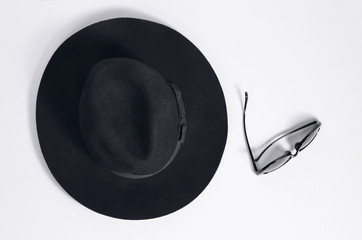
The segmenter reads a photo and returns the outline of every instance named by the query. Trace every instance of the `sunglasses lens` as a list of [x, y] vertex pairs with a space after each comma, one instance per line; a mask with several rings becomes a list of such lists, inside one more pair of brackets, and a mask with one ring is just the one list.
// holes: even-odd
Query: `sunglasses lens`
[[310, 134], [303, 142], [300, 147], [299, 151], [301, 151], [311, 143], [314, 139], [319, 131], [320, 128], [319, 127], [317, 128], [311, 133]]
[[288, 162], [291, 158], [291, 156], [289, 155], [280, 158], [276, 160], [275, 160], [266, 166], [265, 166], [263, 171], [261, 172], [264, 174], [266, 174], [276, 170], [281, 167]]
[[279, 168], [285, 164], [289, 159], [290, 155], [287, 154], [288, 150], [282, 145], [277, 142], [273, 143], [269, 148], [264, 151], [258, 160], [257, 165], [259, 166], [261, 174], [262, 173], [267, 173], [275, 170]]

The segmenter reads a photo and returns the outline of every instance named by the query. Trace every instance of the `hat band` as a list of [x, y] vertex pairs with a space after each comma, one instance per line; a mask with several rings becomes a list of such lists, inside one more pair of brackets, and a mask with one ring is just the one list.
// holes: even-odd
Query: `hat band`
[[173, 91], [175, 95], [177, 103], [178, 108], [179, 120], [179, 136], [178, 141], [182, 143], [183, 143], [185, 139], [187, 126], [186, 121], [185, 109], [184, 104], [182, 99], [182, 95], [180, 90], [179, 89], [174, 83], [169, 81], [169, 84]]

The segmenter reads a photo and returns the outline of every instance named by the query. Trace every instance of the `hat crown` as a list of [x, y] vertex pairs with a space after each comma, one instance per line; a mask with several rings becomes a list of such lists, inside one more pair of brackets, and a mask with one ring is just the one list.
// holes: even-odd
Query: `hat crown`
[[112, 172], [128, 178], [138, 178], [150, 176], [162, 170], [172, 161], [175, 149], [178, 144], [179, 124], [178, 105], [172, 88], [162, 75], [152, 68], [136, 60], [124, 58], [111, 58], [97, 63], [90, 72], [86, 83], [83, 89], [79, 109], [80, 128], [84, 139], [89, 150], [100, 164]]

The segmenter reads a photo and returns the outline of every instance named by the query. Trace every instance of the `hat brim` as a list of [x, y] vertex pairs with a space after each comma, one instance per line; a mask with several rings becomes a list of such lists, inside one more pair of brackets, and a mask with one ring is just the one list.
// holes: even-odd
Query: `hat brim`
[[[210, 182], [218, 167], [224, 150], [227, 134], [227, 116], [224, 96], [217, 77], [209, 63], [199, 50], [186, 38], [171, 28], [149, 21], [130, 18], [118, 18], [100, 22], [84, 28], [67, 39], [56, 51], [47, 65], [39, 87], [36, 109], [36, 118], [39, 141], [44, 157], [51, 172], [64, 190], [80, 203], [99, 213], [120, 219], [149, 219], [169, 214], [185, 206], [197, 197]], [[128, 179], [112, 173], [98, 164], [89, 152], [83, 140], [79, 125], [78, 110], [81, 93], [89, 72], [96, 63], [102, 60], [116, 57], [132, 58], [145, 63], [158, 71], [167, 79], [175, 83], [181, 91], [187, 117], [187, 133], [186, 138], [173, 162], [161, 172], [151, 177], [140, 179]]]

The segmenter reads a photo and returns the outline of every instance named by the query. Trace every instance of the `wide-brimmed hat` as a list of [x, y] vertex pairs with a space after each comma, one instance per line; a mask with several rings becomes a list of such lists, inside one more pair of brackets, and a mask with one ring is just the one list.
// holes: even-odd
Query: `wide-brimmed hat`
[[227, 132], [227, 116], [224, 96], [217, 77], [209, 63], [199, 50], [188, 40], [173, 29], [160, 24], [144, 20], [129, 18], [117, 18], [96, 23], [81, 30], [70, 37], [59, 47], [51, 58], [44, 72], [39, 88], [36, 109], [36, 118], [39, 141], [44, 157], [51, 172], [66, 192], [83, 205], [99, 213], [113, 217], [125, 219], [146, 219], [166, 215], [183, 207], [196, 198], [206, 187], [218, 168], [226, 142]]

